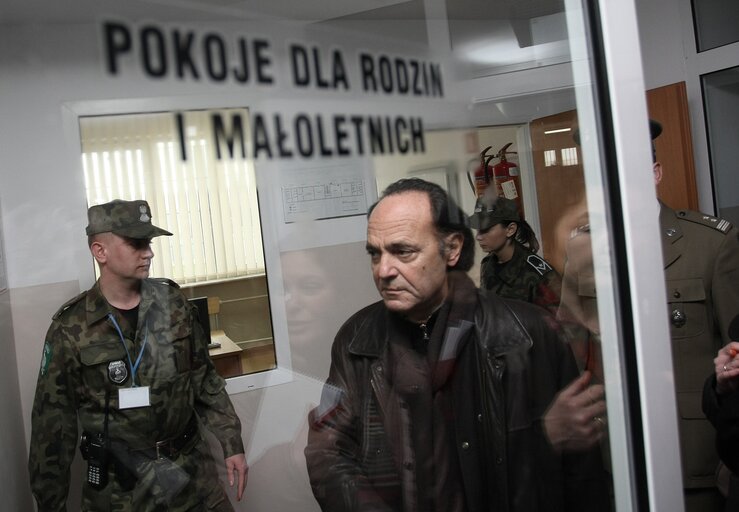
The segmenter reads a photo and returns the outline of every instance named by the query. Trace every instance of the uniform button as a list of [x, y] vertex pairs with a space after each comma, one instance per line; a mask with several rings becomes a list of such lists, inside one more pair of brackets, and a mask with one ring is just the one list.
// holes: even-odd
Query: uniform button
[[501, 463], [502, 465], [503, 459], [503, 458], [499, 456], [496, 459], [496, 464], [500, 465]]
[[464, 450], [468, 450], [470, 446], [468, 442], [466, 441], [465, 441], [461, 443], [461, 448]]
[[681, 296], [680, 292], [677, 290], [675, 290], [673, 294], [673, 297], [676, 298], [680, 298]]
[[377, 367], [377, 369], [378, 373], [382, 373], [383, 372], [383, 368], [381, 365]]
[[482, 422], [483, 417], [481, 413], [477, 415], [477, 418], [478, 422]]
[[686, 316], [683, 311], [676, 309], [671, 312], [671, 322], [675, 327], [679, 328], [685, 325], [686, 321]]
[[501, 367], [501, 363], [499, 362], [495, 362], [494, 364], [494, 368], [496, 369], [500, 369]]

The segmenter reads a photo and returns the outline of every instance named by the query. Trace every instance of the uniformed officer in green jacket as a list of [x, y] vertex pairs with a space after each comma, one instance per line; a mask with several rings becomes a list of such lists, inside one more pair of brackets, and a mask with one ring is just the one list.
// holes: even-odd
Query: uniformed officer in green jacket
[[45, 340], [32, 415], [29, 467], [32, 490], [40, 512], [65, 510], [72, 462], [78, 442], [86, 467], [82, 497], [83, 511], [233, 510], [219, 481], [214, 460], [199, 430], [204, 425], [216, 435], [224, 454], [229, 484], [237, 486], [237, 500], [242, 498], [248, 470], [244, 454], [240, 422], [226, 392], [224, 380], [217, 374], [207, 352], [208, 340], [190, 304], [172, 280], [147, 278], [153, 253], [150, 247], [152, 237], [172, 234], [153, 225], [147, 201], [114, 201], [89, 208], [87, 232], [90, 251], [100, 267], [100, 278], [92, 288], [63, 305], [54, 316]]
[[[718, 350], [729, 342], [728, 327], [739, 305], [739, 233], [728, 221], [698, 212], [686, 210], [674, 210], [660, 202], [659, 218], [667, 294], [667, 312], [669, 320], [677, 404], [686, 512], [717, 512], [723, 510], [723, 499], [716, 487], [716, 474], [719, 462], [715, 446], [715, 432], [700, 408], [705, 377], [714, 369], [713, 360]], [[570, 243], [582, 252], [576, 255], [578, 264], [565, 267], [562, 307], [571, 316], [582, 318], [586, 327], [597, 334], [597, 313], [589, 229], [578, 229]], [[661, 182], [663, 171], [653, 146], [653, 170], [655, 186]], [[662, 133], [662, 127], [657, 121], [650, 121], [651, 138], [655, 139]], [[602, 361], [596, 361], [595, 366], [602, 368]]]
[[[715, 449], [715, 431], [702, 412], [701, 401], [705, 378], [714, 369], [713, 360], [718, 350], [730, 341], [728, 327], [739, 306], [739, 232], [726, 220], [690, 210], [674, 210], [660, 202], [660, 222], [678, 413], [686, 512], [707, 512], [723, 510], [721, 498], [716, 488], [716, 473], [719, 460]], [[655, 184], [661, 182], [663, 170], [655, 155], [653, 169]], [[662, 127], [658, 122], [650, 121], [650, 129], [653, 140], [662, 133]]]

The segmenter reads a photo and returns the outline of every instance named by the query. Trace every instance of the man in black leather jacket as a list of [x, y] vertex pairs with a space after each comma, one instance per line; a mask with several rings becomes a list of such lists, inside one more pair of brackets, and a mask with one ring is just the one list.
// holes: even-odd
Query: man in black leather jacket
[[551, 511], [606, 510], [608, 499], [600, 453], [595, 445], [602, 435], [604, 406], [602, 386], [588, 387], [588, 374], [579, 377], [570, 349], [559, 340], [554, 320], [539, 308], [518, 301], [509, 301], [478, 291], [465, 272], [473, 263], [474, 241], [465, 216], [440, 187], [414, 178], [392, 184], [369, 212], [367, 243], [374, 279], [383, 301], [364, 308], [349, 319], [337, 334], [332, 350], [332, 364], [320, 406], [311, 412], [308, 444], [305, 453], [314, 494], [324, 511]]

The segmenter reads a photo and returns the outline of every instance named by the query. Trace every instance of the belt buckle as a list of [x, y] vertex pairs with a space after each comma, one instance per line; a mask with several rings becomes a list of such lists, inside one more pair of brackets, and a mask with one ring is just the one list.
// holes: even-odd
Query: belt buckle
[[156, 455], [156, 459], [159, 460], [166, 458], [171, 458], [172, 451], [170, 441], [160, 441], [155, 444]]

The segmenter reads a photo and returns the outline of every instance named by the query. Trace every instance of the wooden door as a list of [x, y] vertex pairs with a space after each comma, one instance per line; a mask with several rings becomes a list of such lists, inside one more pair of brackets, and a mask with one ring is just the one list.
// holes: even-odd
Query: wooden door
[[662, 164], [663, 178], [657, 189], [657, 195], [663, 202], [675, 209], [690, 209], [695, 210], [699, 208], [695, 178], [695, 172], [689, 114], [685, 82], [679, 82], [647, 91], [647, 100], [649, 116], [662, 124], [663, 132], [655, 141], [657, 160]]
[[570, 231], [586, 220], [582, 220], [582, 214], [587, 212], [583, 171], [580, 148], [575, 142], [573, 135], [577, 127], [577, 111], [573, 110], [533, 120], [530, 124], [534, 170], [541, 230], [542, 255], [558, 272], [562, 273], [564, 264], [564, 247]]

